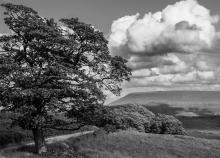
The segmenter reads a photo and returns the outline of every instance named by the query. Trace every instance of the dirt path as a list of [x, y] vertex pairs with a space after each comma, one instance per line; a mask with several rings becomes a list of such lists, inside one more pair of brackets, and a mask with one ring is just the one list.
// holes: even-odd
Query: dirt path
[[[84, 135], [89, 134], [95, 132], [93, 131], [83, 131], [85, 132], [80, 132], [76, 133], [63, 135], [50, 137], [45, 139], [47, 145], [48, 144], [52, 144], [52, 143], [66, 140], [70, 138], [78, 137]], [[25, 143], [21, 145], [16, 145], [11, 147], [3, 148], [5, 149], [0, 149], [0, 153], [4, 151], [13, 150], [18, 149], [18, 148], [23, 146], [26, 145], [32, 145], [35, 143], [33, 142], [29, 143]]]
[[[76, 137], [87, 134], [95, 132], [93, 131], [86, 131], [84, 132], [80, 132], [72, 134], [61, 135], [59, 136], [50, 137], [46, 139], [46, 144], [52, 144], [52, 143], [61, 141], [66, 140], [70, 138]], [[35, 143], [33, 142], [29, 143], [25, 145], [32, 145]]]

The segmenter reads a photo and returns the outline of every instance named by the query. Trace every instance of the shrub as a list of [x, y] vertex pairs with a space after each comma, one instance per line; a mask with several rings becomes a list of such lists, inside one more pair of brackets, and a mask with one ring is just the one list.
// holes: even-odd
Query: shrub
[[109, 132], [114, 132], [119, 129], [124, 130], [131, 128], [136, 129], [137, 131], [149, 133], [164, 134], [175, 134], [182, 135], [186, 134], [181, 122], [173, 116], [169, 115], [158, 114], [156, 116], [146, 108], [144, 107], [145, 106], [128, 104], [129, 105], [121, 105], [109, 107], [106, 107], [107, 112], [105, 114], [104, 129]]
[[127, 104], [129, 105], [121, 105], [109, 107], [106, 107], [105, 111], [106, 110], [107, 111], [104, 116], [102, 121], [104, 129], [110, 132], [113, 132], [119, 129], [125, 130], [131, 128], [135, 129], [141, 132], [144, 132], [145, 130], [145, 125], [150, 123], [154, 117], [154, 114], [148, 110], [144, 107], [140, 105], [133, 105]]
[[104, 126], [103, 129], [104, 130], [108, 133], [117, 131], [117, 129], [115, 125], [108, 124]]
[[86, 119], [86, 124], [91, 124], [104, 129], [105, 131], [110, 132], [114, 132], [118, 130], [134, 129], [141, 132], [151, 133], [166, 134], [183, 134], [185, 133], [181, 122], [174, 117], [169, 115], [164, 115], [160, 114], [156, 116], [144, 106], [135, 104], [126, 104], [122, 105], [112, 106], [107, 106], [100, 108], [94, 109], [93, 111], [91, 110], [85, 113], [82, 117], [85, 122]]
[[0, 148], [2, 148], [6, 146], [11, 143], [18, 143], [22, 141], [24, 138], [25, 140], [26, 135], [24, 135], [24, 134], [20, 132], [10, 131], [0, 131], [1, 135], [0, 133]]
[[181, 122], [177, 119], [174, 117], [170, 115], [158, 114], [152, 121], [151, 123], [150, 130], [151, 133], [164, 134], [172, 134], [185, 135], [186, 133], [183, 127]]

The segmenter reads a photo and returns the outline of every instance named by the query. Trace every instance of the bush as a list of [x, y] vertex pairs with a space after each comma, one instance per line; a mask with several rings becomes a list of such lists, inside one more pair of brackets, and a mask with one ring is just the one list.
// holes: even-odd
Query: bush
[[108, 132], [114, 132], [118, 130], [124, 130], [129, 129], [131, 128], [141, 132], [151, 133], [162, 134], [177, 134], [182, 135], [186, 134], [181, 122], [173, 116], [169, 115], [158, 114], [156, 116], [146, 108], [144, 107], [145, 106], [128, 104], [129, 105], [122, 105], [107, 107], [105, 107], [105, 112], [100, 120], [96, 120], [98, 121], [97, 125], [101, 126], [105, 130]]
[[166, 115], [162, 115], [160, 114], [156, 116], [144, 106], [135, 104], [124, 104], [124, 105], [97, 107], [99, 106], [88, 108], [90, 109], [80, 109], [84, 111], [82, 112], [75, 112], [75, 115], [79, 114], [81, 114], [77, 116], [77, 119], [84, 122], [89, 125], [94, 125], [103, 129], [108, 132], [114, 132], [120, 130], [134, 129], [141, 132], [151, 133], [166, 134], [184, 134], [184, 130], [181, 122], [172, 116]]
[[117, 131], [118, 130], [115, 125], [108, 124], [104, 126], [103, 129], [104, 130], [108, 133]]
[[24, 134], [20, 132], [10, 131], [0, 131], [1, 135], [0, 133], [0, 148], [2, 148], [11, 143], [18, 143], [22, 141], [24, 138], [25, 140], [26, 135], [24, 135]]
[[145, 125], [150, 123], [154, 117], [154, 114], [148, 110], [144, 107], [140, 105], [120, 105], [118, 106], [107, 107], [108, 115], [108, 116], [104, 118], [108, 120], [104, 121], [107, 122], [105, 129], [109, 130], [108, 129], [107, 127], [110, 127], [111, 132], [112, 131], [120, 129], [125, 130], [131, 128], [135, 129], [141, 132], [144, 132], [145, 130]]
[[181, 122], [177, 119], [174, 117], [170, 115], [159, 114], [152, 120], [151, 124], [150, 129], [149, 129], [151, 133], [162, 134], [172, 134], [185, 135], [186, 133], [183, 127]]

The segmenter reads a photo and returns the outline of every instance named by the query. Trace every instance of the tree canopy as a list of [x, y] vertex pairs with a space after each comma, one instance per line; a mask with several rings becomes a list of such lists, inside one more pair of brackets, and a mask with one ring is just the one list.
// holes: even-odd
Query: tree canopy
[[97, 30], [93, 26], [80, 21], [76, 18], [65, 18], [57, 22], [53, 19], [49, 19], [39, 16], [37, 12], [31, 8], [21, 5], [17, 5], [9, 3], [0, 4], [5, 9], [4, 18], [5, 23], [12, 33], [0, 36], [0, 104], [7, 110], [15, 112], [19, 114], [18, 121], [21, 127], [32, 130], [35, 136], [40, 135], [39, 132], [51, 122], [51, 114], [58, 112], [67, 112], [71, 115], [77, 110], [104, 104], [105, 98], [103, 91], [109, 91], [119, 96], [121, 90], [120, 85], [125, 80], [129, 80], [131, 73], [130, 69], [126, 65], [126, 60], [119, 56], [112, 57], [108, 49], [108, 42], [101, 31]]

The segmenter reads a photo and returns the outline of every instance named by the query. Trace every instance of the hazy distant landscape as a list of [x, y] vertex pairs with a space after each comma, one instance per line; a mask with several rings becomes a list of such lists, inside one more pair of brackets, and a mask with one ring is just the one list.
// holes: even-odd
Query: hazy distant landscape
[[196, 137], [211, 139], [220, 139], [220, 91], [154, 91], [156, 92], [132, 93], [127, 95], [109, 104], [109, 106], [114, 106], [124, 104], [139, 104], [144, 106], [155, 114], [159, 113], [176, 116], [183, 124], [184, 127], [187, 131], [189, 135]]
[[111, 103], [110, 104], [110, 105], [131, 104], [140, 104], [149, 106], [151, 110], [160, 110], [160, 112], [171, 112], [172, 110], [172, 114], [179, 116], [195, 116], [212, 115], [216, 115], [220, 114], [220, 91], [157, 91], [153, 92], [146, 92], [132, 93], [125, 96]]

